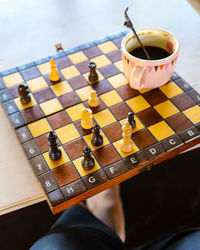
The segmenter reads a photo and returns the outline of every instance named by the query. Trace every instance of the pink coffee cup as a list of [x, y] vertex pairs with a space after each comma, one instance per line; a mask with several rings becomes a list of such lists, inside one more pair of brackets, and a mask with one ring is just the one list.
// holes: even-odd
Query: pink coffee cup
[[159, 87], [163, 85], [169, 81], [175, 68], [176, 63], [179, 50], [179, 43], [174, 36], [167, 32], [162, 30], [156, 29], [144, 29], [137, 31], [137, 33], [141, 40], [144, 46], [153, 46], [162, 48], [169, 52], [170, 56], [157, 60], [149, 60], [141, 59], [131, 55], [129, 52], [138, 47], [140, 47], [138, 42], [136, 38], [133, 34], [133, 32], [128, 33], [123, 39], [121, 45], [123, 65], [125, 74], [130, 83], [131, 88], [137, 89], [146, 88], [155, 88]]

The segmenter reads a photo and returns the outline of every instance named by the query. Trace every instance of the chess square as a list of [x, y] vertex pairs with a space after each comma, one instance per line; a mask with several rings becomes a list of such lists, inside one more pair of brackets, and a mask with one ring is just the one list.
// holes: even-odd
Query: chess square
[[32, 92], [48, 87], [48, 85], [44, 79], [43, 77], [37, 77], [39, 78], [35, 78], [31, 80], [27, 81], [27, 84], [29, 88]]
[[79, 76], [69, 79], [68, 81], [71, 86], [74, 90], [84, 87], [88, 85], [88, 83], [82, 75], [79, 75]]
[[122, 152], [120, 148], [120, 146], [121, 140], [117, 141], [113, 143], [114, 146], [121, 156], [122, 157], [124, 158], [128, 156], [129, 155], [133, 154], [139, 151], [139, 149], [133, 141], [133, 147], [132, 151], [131, 151], [128, 153]]
[[30, 80], [37, 77], [41, 76], [41, 74], [37, 68], [38, 67], [31, 67], [33, 68], [29, 68], [24, 70], [20, 72], [23, 77], [25, 81]]
[[100, 96], [104, 103], [109, 107], [110, 107], [123, 101], [121, 97], [119, 95], [115, 90], [112, 90], [112, 91], [105, 93]]
[[140, 95], [139, 91], [131, 88], [129, 85], [130, 84], [127, 84], [123, 86], [116, 89], [116, 90], [119, 94], [124, 100], [128, 100], [129, 99], [137, 96]]
[[[132, 134], [144, 128], [144, 126], [141, 121], [140, 121], [136, 115], [134, 116], [135, 122], [135, 127], [132, 131]], [[120, 123], [122, 127], [126, 119], [122, 119], [124, 120], [120, 120]]]
[[180, 94], [184, 92], [182, 90], [181, 88], [177, 86], [175, 82], [170, 82], [160, 87], [160, 90], [169, 98], [171, 98]]
[[59, 186], [61, 187], [70, 183], [80, 178], [75, 168], [72, 164], [73, 163], [67, 163], [63, 165], [52, 170], [52, 172]]
[[81, 138], [79, 138], [75, 140], [68, 143], [64, 145], [64, 148], [68, 154], [71, 159], [72, 160], [73, 160], [82, 156], [83, 154], [83, 149], [84, 149], [86, 145], [85, 141]]
[[90, 170], [85, 170], [82, 166], [81, 162], [83, 158], [84, 157], [81, 157], [73, 161], [73, 163], [75, 166], [77, 170], [81, 177], [83, 177], [100, 169], [100, 166], [97, 161], [95, 157], [91, 154], [91, 155], [94, 159], [95, 160], [95, 164], [94, 168], [93, 168]]
[[18, 73], [14, 73], [3, 77], [2, 78], [6, 86], [9, 87], [13, 86], [17, 84], [23, 83], [24, 81], [19, 72], [16, 72]]
[[77, 52], [73, 54], [68, 55], [69, 59], [73, 62], [71, 63], [77, 64], [82, 62], [88, 60], [88, 59], [85, 54], [81, 51], [80, 51], [78, 52]]
[[19, 97], [18, 89], [18, 85], [15, 85], [10, 87], [9, 86], [8, 90], [14, 99], [15, 98]]
[[168, 100], [155, 106], [154, 107], [155, 109], [164, 119], [169, 117], [179, 112], [179, 111], [173, 103], [172, 105], [172, 102]]
[[192, 126], [194, 125], [181, 113], [177, 113], [179, 114], [176, 114], [166, 119], [166, 121], [175, 132], [178, 133], [186, 129], [191, 127]]
[[[45, 134], [44, 134], [36, 138], [35, 139], [36, 142], [38, 147], [39, 147], [41, 153], [47, 152], [50, 148], [49, 146], [48, 137], [48, 133], [47, 133]], [[58, 143], [59, 145], [59, 142]]]
[[103, 127], [103, 131], [110, 141], [113, 142], [118, 140], [122, 138], [122, 128], [120, 124], [121, 123], [116, 122], [118, 123], [114, 123], [104, 128]]
[[198, 124], [200, 121], [200, 107], [197, 105], [193, 107], [184, 111], [183, 112], [186, 117], [194, 124]]
[[109, 53], [110, 52], [118, 49], [116, 45], [112, 42], [110, 41], [108, 41], [104, 43], [98, 45], [98, 48], [104, 53]]
[[55, 95], [50, 88], [45, 88], [43, 89], [42, 89], [38, 91], [34, 92], [34, 96], [38, 103], [41, 103], [49, 100], [55, 98]]
[[28, 127], [33, 137], [36, 137], [46, 133], [50, 131], [51, 129], [51, 128], [46, 118], [42, 118], [44, 119], [41, 119], [37, 121], [33, 122], [29, 124], [28, 123]]
[[162, 118], [154, 108], [149, 108], [147, 109], [142, 111], [138, 113], [137, 114], [140, 119], [146, 127], [150, 126], [158, 122], [162, 121]]
[[81, 119], [81, 112], [84, 107], [85, 109], [85, 106], [81, 103], [79, 104], [78, 104], [69, 108], [66, 109], [67, 114], [68, 114], [72, 121], [75, 121]]
[[103, 67], [109, 64], [111, 64], [111, 61], [104, 55], [100, 55], [102, 56], [98, 56], [96, 57], [91, 59], [91, 61], [96, 63], [98, 69], [99, 68]]
[[117, 38], [112, 41], [119, 47], [117, 48], [121, 48], [121, 42], [123, 38], [123, 36], [118, 38]]
[[51, 88], [55, 94], [56, 96], [60, 96], [70, 92], [73, 91], [73, 90], [69, 84], [65, 81], [63, 81], [57, 84], [52, 85]]
[[71, 121], [67, 114], [65, 110], [58, 112], [49, 116], [47, 117], [49, 118], [47, 118], [50, 124], [54, 130], [58, 128], [62, 127], [70, 123], [71, 123]]
[[32, 122], [40, 119], [40, 118], [44, 117], [44, 115], [40, 107], [38, 106], [40, 105], [36, 105], [34, 106], [33, 106], [27, 109], [23, 110], [21, 110], [21, 113], [24, 119], [27, 123], [31, 123]]
[[160, 89], [157, 88], [143, 94], [143, 95], [148, 102], [153, 106], [157, 105], [167, 100], [167, 97], [162, 93]]
[[62, 105], [60, 103], [57, 98], [53, 98], [55, 99], [52, 99], [40, 104], [40, 106], [46, 116], [47, 116], [54, 113], [59, 111], [63, 109]]
[[89, 66], [88, 68], [89, 60], [88, 60], [77, 64], [76, 65], [77, 70], [78, 69], [81, 74], [83, 74], [87, 72], [89, 72]]
[[190, 108], [196, 104], [188, 95], [184, 94], [180, 94], [180, 95], [173, 97], [171, 100], [176, 106], [179, 110], [183, 111], [189, 108]]
[[126, 102], [132, 110], [136, 113], [141, 111], [150, 107], [150, 104], [145, 100], [143, 96], [139, 95], [140, 96], [137, 96], [133, 98], [126, 101]]
[[31, 101], [30, 102], [26, 104], [22, 104], [21, 99], [20, 101], [20, 97], [19, 97], [15, 99], [14, 98], [15, 103], [17, 106], [19, 110], [21, 110], [29, 108], [37, 104], [33, 95], [31, 93], [30, 95]]
[[124, 68], [122, 60], [118, 61], [113, 64], [122, 72], [124, 71]]
[[104, 77], [105, 78], [111, 77], [115, 75], [120, 73], [120, 72], [113, 64], [109, 64], [109, 65], [103, 67], [99, 69], [99, 70]]
[[113, 113], [117, 120], [120, 120], [126, 118], [128, 113], [132, 111], [131, 110], [127, 104], [123, 102], [121, 103], [120, 103], [116, 105], [111, 107], [110, 109], [112, 113]]
[[116, 122], [116, 120], [112, 114], [108, 109], [106, 109], [104, 110], [99, 112], [95, 114], [94, 113], [94, 118], [101, 128], [102, 128], [115, 122]]
[[90, 129], [83, 129], [81, 126], [81, 120], [78, 120], [74, 122], [75, 125], [78, 131], [81, 135], [85, 135], [91, 133], [92, 132], [92, 128]]
[[103, 132], [101, 130], [100, 135], [102, 135], [103, 139], [103, 144], [100, 146], [93, 146], [91, 142], [91, 139], [92, 133], [89, 134], [84, 136], [84, 139], [91, 150], [93, 151], [103, 147], [109, 144], [109, 142], [107, 138]]
[[66, 68], [61, 69], [61, 73], [63, 74], [66, 79], [69, 79], [77, 76], [81, 74], [80, 73], [74, 65], [70, 66]]
[[73, 124], [68, 124], [70, 125], [67, 125], [63, 127], [56, 130], [55, 131], [58, 137], [62, 144], [64, 144], [73, 140], [74, 140], [81, 136], [80, 135], [79, 133]]
[[105, 167], [121, 159], [121, 158], [115, 149], [112, 145], [108, 145], [104, 147], [95, 151], [94, 154], [97, 160], [98, 160], [102, 167]]
[[85, 50], [84, 49], [84, 54], [89, 58], [93, 58], [98, 56], [102, 54], [101, 50], [96, 46], [94, 46], [89, 48]]
[[147, 128], [150, 130], [150, 131], [158, 141], [160, 141], [166, 138], [175, 134], [175, 133], [169, 126], [165, 121], [161, 121], [161, 122], [155, 124]]
[[66, 56], [59, 58], [55, 60], [57, 68], [60, 69], [68, 67], [72, 65], [72, 61], [71, 63], [70, 59]]
[[147, 129], [142, 129], [144, 130], [141, 130], [133, 134], [132, 133], [132, 138], [133, 140], [140, 148], [141, 149], [145, 148], [156, 143], [157, 142], [156, 140], [150, 133]]
[[51, 160], [50, 156], [49, 158], [49, 153], [47, 152], [43, 154], [43, 156], [47, 164], [50, 169], [53, 169], [66, 163], [70, 161], [68, 157], [63, 148], [64, 147], [59, 147], [59, 150], [60, 148], [62, 154], [60, 159], [55, 161]]
[[51, 73], [50, 72], [50, 63], [48, 62], [41, 64], [37, 66], [37, 67], [43, 76], [44, 75]]
[[[101, 74], [99, 70], [96, 70], [96, 72], [98, 75], [98, 79], [97, 83], [98, 83], [103, 80], [104, 80], [104, 78], [102, 74]], [[93, 85], [95, 83], [90, 82], [89, 79], [89, 72], [88, 72], [84, 74], [83, 75], [83, 76], [89, 83]]]
[[116, 51], [109, 52], [107, 55], [107, 56], [112, 62], [113, 63], [121, 60], [122, 57], [121, 52], [120, 50], [114, 50]]
[[128, 84], [128, 81], [126, 77], [121, 73], [119, 74], [118, 74], [107, 79], [110, 84], [115, 88], [118, 88], [124, 85]]
[[89, 94], [92, 89], [91, 86], [87, 86], [77, 90], [76, 91], [77, 95], [79, 96], [82, 101], [85, 101], [89, 99]]
[[113, 89], [112, 88], [108, 81], [107, 80], [103, 80], [99, 82], [92, 85], [93, 88], [97, 93], [99, 95], [109, 91]]
[[70, 92], [68, 93], [63, 95], [59, 97], [58, 98], [64, 108], [67, 108], [72, 106], [81, 102], [80, 98], [78, 96], [75, 92]]

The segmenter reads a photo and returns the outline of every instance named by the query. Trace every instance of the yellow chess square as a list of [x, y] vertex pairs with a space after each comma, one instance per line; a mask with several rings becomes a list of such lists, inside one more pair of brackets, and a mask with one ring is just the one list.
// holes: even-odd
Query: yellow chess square
[[[97, 70], [96, 71], [98, 75], [98, 81], [100, 81], [104, 80], [104, 78], [102, 74]], [[88, 78], [89, 74], [89, 72], [84, 74], [83, 73], [84, 78], [91, 84], [94, 84], [90, 82]]]
[[121, 73], [119, 74], [118, 74], [107, 79], [110, 84], [115, 88], [121, 87], [122, 86], [128, 84], [128, 81], [126, 77]]
[[109, 53], [110, 52], [118, 49], [116, 45], [114, 43], [110, 41], [103, 43], [98, 45], [99, 49], [104, 53]]
[[52, 130], [46, 118], [42, 118], [44, 119], [41, 119], [37, 121], [31, 123], [27, 125], [30, 131], [34, 138], [35, 137], [36, 137], [46, 133]]
[[86, 142], [92, 151], [96, 150], [100, 148], [109, 144], [109, 141], [103, 132], [101, 130], [100, 134], [102, 135], [103, 139], [103, 144], [100, 146], [93, 146], [91, 142], [91, 139], [92, 133], [88, 134], [89, 135], [84, 136], [84, 138]]
[[91, 86], [87, 86], [82, 88], [81, 88], [77, 90], [76, 91], [76, 92], [82, 101], [84, 101], [88, 100], [90, 95], [90, 90], [91, 92], [92, 88]]
[[62, 69], [61, 70], [62, 73], [66, 79], [69, 79], [77, 76], [81, 74], [80, 73], [75, 66], [72, 66]]
[[160, 141], [168, 137], [174, 135], [172, 134], [176, 134], [175, 133], [168, 125], [165, 121], [161, 121], [161, 122], [155, 124], [147, 128], [150, 130], [150, 131], [158, 141]]
[[60, 103], [57, 98], [55, 98], [50, 100], [49, 100], [40, 104], [40, 106], [46, 116], [54, 113], [59, 111], [63, 109], [62, 105]]
[[61, 83], [55, 84], [51, 86], [52, 89], [56, 96], [60, 96], [70, 92], [73, 91], [73, 90], [69, 84], [68, 85], [67, 81], [62, 81]]
[[129, 155], [133, 154], [139, 151], [139, 149], [135, 144], [133, 141], [133, 148], [131, 152], [127, 153], [122, 152], [120, 148], [120, 144], [122, 140], [118, 140], [120, 141], [117, 141], [113, 143], [114, 147], [115, 147], [121, 156], [122, 157], [124, 158], [128, 156]]
[[85, 54], [81, 51], [79, 52], [77, 52], [73, 54], [68, 55], [69, 59], [75, 64], [81, 63], [82, 62], [88, 60], [88, 59]]
[[145, 88], [141, 88], [143, 89], [139, 89], [139, 92], [143, 94], [144, 93], [148, 92], [149, 91], [153, 89]]
[[93, 168], [90, 170], [86, 170], [82, 167], [82, 163], [81, 162], [83, 158], [84, 157], [81, 157], [73, 161], [73, 163], [75, 166], [77, 170], [81, 176], [82, 177], [83, 177], [100, 169], [100, 167], [94, 156], [92, 154], [92, 158], [93, 157], [95, 161], [95, 165], [94, 168]]
[[186, 117], [191, 120], [193, 124], [196, 124], [200, 122], [200, 107], [196, 105], [197, 106], [195, 106], [184, 111], [183, 112]]
[[156, 110], [164, 119], [169, 117], [179, 112], [179, 111], [174, 104], [173, 104], [168, 100], [164, 102], [162, 102], [162, 103], [155, 106], [154, 107]]
[[23, 83], [24, 81], [22, 77], [18, 71], [17, 73], [15, 73], [5, 76], [2, 78], [5, 83], [6, 86], [9, 87], [13, 86], [17, 84]]
[[127, 103], [134, 112], [136, 113], [146, 109], [150, 107], [150, 105], [145, 99], [143, 96], [139, 95], [139, 96], [133, 98], [126, 101]]
[[32, 92], [48, 87], [48, 85], [44, 79], [43, 77], [37, 77], [39, 78], [35, 78], [31, 80], [27, 81], [27, 84], [29, 88]]
[[98, 69], [99, 68], [103, 67], [109, 64], [111, 64], [111, 61], [104, 55], [102, 55], [91, 59], [91, 61], [96, 63]]
[[62, 147], [59, 147], [60, 151], [61, 149], [62, 154], [60, 159], [55, 161], [51, 160], [50, 156], [49, 158], [49, 153], [47, 152], [43, 154], [43, 156], [46, 162], [50, 169], [54, 169], [54, 168], [62, 165], [70, 161], [69, 160], [69, 159], [66, 153]]
[[160, 90], [169, 98], [171, 98], [180, 94], [183, 93], [183, 92], [180, 87], [177, 86], [175, 82], [170, 82], [160, 87]]
[[20, 97], [19, 97], [15, 99], [14, 98], [15, 103], [17, 106], [19, 110], [21, 110], [29, 108], [37, 104], [33, 95], [31, 93], [30, 96], [31, 100], [30, 103], [26, 104], [22, 104], [20, 100]]
[[80, 134], [79, 133], [73, 124], [70, 124], [65, 126], [61, 128], [60, 128], [55, 131], [58, 137], [62, 144], [64, 144], [71, 141], [76, 139], [76, 138], [80, 137]]
[[107, 106], [108, 107], [112, 106], [119, 103], [123, 101], [121, 97], [119, 95], [115, 90], [113, 90], [108, 92], [104, 94], [103, 94], [100, 96], [103, 101]]
[[85, 106], [81, 103], [79, 104], [78, 104], [69, 108], [66, 109], [66, 111], [70, 117], [72, 121], [75, 121], [81, 119], [81, 112], [84, 107], [85, 109]]
[[124, 71], [123, 62], [122, 60], [118, 61], [113, 64], [122, 72]]
[[51, 70], [50, 65], [50, 63], [48, 62], [41, 64], [37, 66], [42, 75], [45, 75], [50, 73], [50, 68]]
[[[144, 126], [141, 121], [140, 121], [136, 115], [134, 117], [136, 123], [135, 127], [132, 131], [132, 134], [144, 128]], [[122, 120], [120, 120], [120, 123], [123, 127], [124, 122], [125, 122], [126, 118]]]
[[111, 112], [107, 109], [104, 110], [99, 112], [95, 114], [94, 113], [94, 118], [101, 128], [113, 123], [116, 121], [115, 117], [113, 116]]

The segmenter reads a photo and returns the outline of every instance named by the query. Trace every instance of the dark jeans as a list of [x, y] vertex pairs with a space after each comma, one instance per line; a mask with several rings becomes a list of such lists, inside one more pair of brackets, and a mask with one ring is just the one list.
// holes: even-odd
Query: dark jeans
[[[77, 250], [81, 249], [94, 250], [101, 250], [124, 249], [124, 245], [116, 233], [99, 220], [91, 213], [86, 209], [82, 207], [77, 205], [68, 209], [64, 212], [53, 226], [48, 234], [43, 237], [36, 242], [31, 248], [31, 250]], [[138, 248], [133, 248], [136, 250], [159, 250], [163, 249], [170, 250], [200, 250], [200, 228], [194, 228], [178, 233], [174, 234], [161, 240]]]

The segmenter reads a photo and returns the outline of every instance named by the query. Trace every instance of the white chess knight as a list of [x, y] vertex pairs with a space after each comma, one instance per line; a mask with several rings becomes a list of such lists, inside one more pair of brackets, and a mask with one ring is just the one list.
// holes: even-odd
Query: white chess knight
[[120, 143], [120, 148], [122, 152], [127, 153], [131, 152], [133, 149], [133, 143], [131, 139], [132, 131], [132, 127], [129, 123], [127, 119], [126, 119], [122, 127], [122, 132], [123, 130], [122, 136], [123, 138]]
[[81, 112], [81, 127], [84, 129], [91, 129], [93, 127], [94, 123], [93, 118], [92, 111], [91, 109], [83, 108]]
[[97, 94], [95, 90], [91, 90], [90, 92], [90, 96], [88, 102], [89, 106], [92, 107], [97, 107], [99, 104], [99, 97], [98, 99]]

